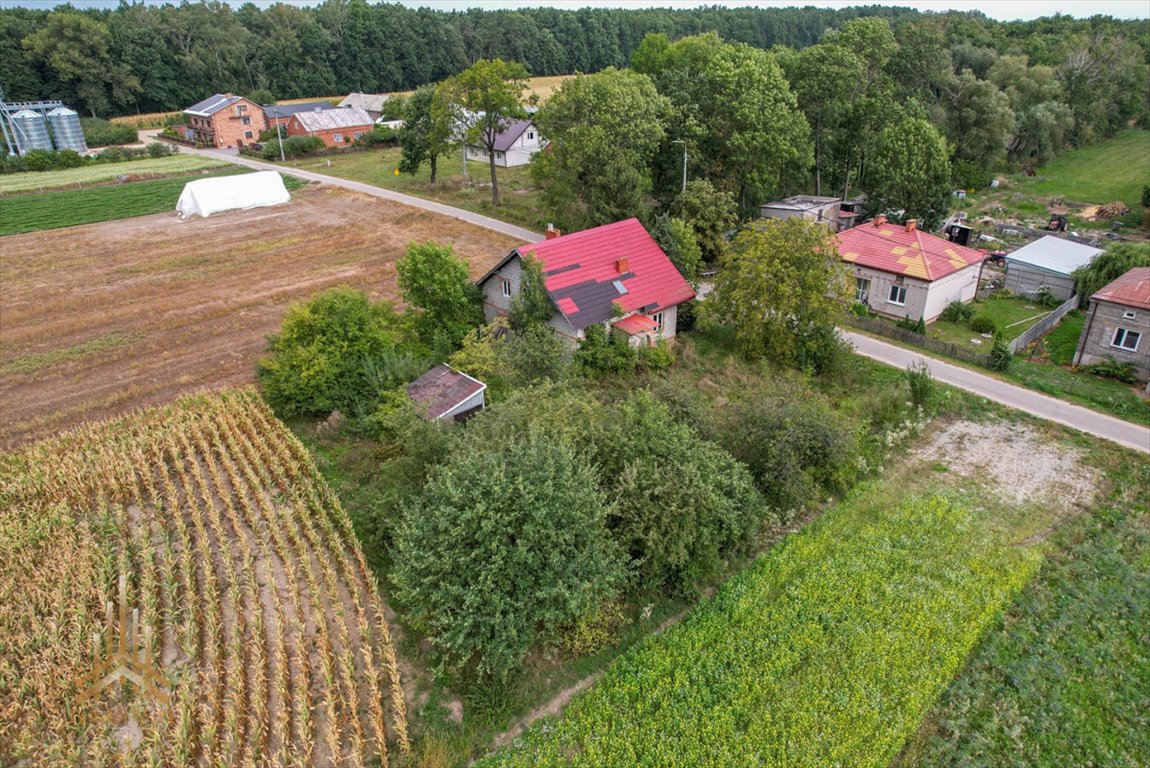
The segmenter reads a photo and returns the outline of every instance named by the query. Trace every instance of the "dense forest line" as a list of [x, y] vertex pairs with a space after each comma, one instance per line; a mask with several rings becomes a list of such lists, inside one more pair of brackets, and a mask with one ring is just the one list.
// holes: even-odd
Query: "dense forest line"
[[266, 90], [283, 99], [361, 91], [388, 92], [440, 81], [484, 57], [520, 61], [532, 75], [570, 74], [625, 66], [647, 33], [662, 33], [672, 40], [715, 30], [723, 40], [769, 49], [777, 45], [800, 50], [819, 42], [826, 32], [862, 16], [885, 17], [901, 40], [907, 28], [930, 27], [939, 43], [982, 78], [998, 55], [1022, 55], [1029, 66], [1080, 66], [1097, 69], [1095, 58], [1130, 59], [1144, 66], [1150, 55], [1150, 22], [1097, 17], [1083, 20], [1060, 16], [1028, 22], [997, 22], [977, 13], [923, 14], [909, 9], [873, 6], [839, 9], [729, 9], [713, 7], [690, 10], [553, 9], [446, 12], [353, 0], [327, 0], [309, 8], [279, 5], [261, 9], [249, 3], [235, 7], [216, 1], [152, 6], [125, 3], [114, 10], [79, 10], [63, 5], [53, 10], [0, 8], [0, 84], [11, 101], [59, 97], [83, 110], [101, 116], [180, 109], [212, 92]]

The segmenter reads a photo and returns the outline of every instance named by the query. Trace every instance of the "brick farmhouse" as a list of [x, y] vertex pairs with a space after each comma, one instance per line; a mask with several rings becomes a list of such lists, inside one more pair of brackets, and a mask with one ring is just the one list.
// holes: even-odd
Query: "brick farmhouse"
[[298, 112], [292, 116], [287, 127], [288, 136], [314, 136], [321, 139], [327, 147], [337, 147], [349, 145], [372, 131], [375, 122], [365, 110], [354, 107]]
[[182, 111], [185, 117], [184, 138], [198, 144], [219, 148], [239, 147], [257, 141], [261, 132], [267, 129], [267, 121], [262, 107], [249, 99], [228, 93], [214, 95]]

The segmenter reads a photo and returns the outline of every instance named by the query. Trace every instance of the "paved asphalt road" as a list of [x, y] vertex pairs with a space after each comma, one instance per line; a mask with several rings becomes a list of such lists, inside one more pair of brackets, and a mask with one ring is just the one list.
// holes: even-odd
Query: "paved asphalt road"
[[[259, 170], [271, 170], [310, 181], [322, 182], [462, 220], [480, 226], [529, 242], [536, 242], [544, 239], [544, 235], [479, 214], [417, 197], [403, 194], [368, 184], [264, 162], [241, 156], [234, 150], [199, 150], [180, 145], [180, 152], [194, 154]], [[140, 131], [141, 141], [153, 141], [158, 130]]]
[[866, 336], [840, 329], [842, 337], [852, 344], [858, 353], [883, 363], [904, 369], [918, 361], [925, 362], [934, 377], [938, 380], [982, 396], [997, 403], [1100, 437], [1139, 451], [1150, 453], [1150, 427], [1135, 424], [1076, 405], [1021, 387], [894, 345]]
[[[918, 361], [925, 362], [936, 379], [999, 403], [1076, 429], [1142, 452], [1150, 453], [1150, 428], [1128, 422], [935, 359], [907, 349], [848, 331], [841, 331], [843, 337], [853, 345], [859, 354], [902, 369]], [[197, 150], [181, 147], [181, 152], [190, 152], [260, 170], [273, 170], [307, 180], [326, 183], [459, 219], [534, 243], [544, 237], [540, 234], [478, 214], [420, 198], [402, 194], [367, 184], [307, 171], [283, 167], [238, 156], [235, 151]], [[141, 140], [152, 140], [154, 131], [141, 132]]]

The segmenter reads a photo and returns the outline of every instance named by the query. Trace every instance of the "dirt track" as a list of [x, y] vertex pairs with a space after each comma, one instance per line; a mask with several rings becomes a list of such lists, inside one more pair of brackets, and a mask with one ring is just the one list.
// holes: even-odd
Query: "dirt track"
[[396, 298], [394, 263], [411, 240], [451, 243], [478, 277], [519, 241], [462, 222], [334, 188], [322, 187], [298, 191], [290, 205], [180, 222], [173, 215], [163, 214], [0, 239], [0, 446], [7, 447], [52, 434], [77, 423], [163, 402], [200, 388], [251, 382], [267, 334], [277, 330], [287, 307], [327, 287], [344, 284], [364, 288], [375, 299]]

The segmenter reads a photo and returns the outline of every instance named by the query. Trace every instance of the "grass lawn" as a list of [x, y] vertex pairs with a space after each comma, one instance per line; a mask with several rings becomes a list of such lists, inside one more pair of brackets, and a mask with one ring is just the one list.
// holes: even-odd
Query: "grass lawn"
[[[974, 310], [975, 316], [986, 316], [992, 319], [1007, 341], [1013, 340], [1047, 315], [1051, 310], [1033, 302], [1018, 298], [990, 298], [985, 300], [975, 302], [970, 305]], [[992, 341], [981, 337], [966, 325], [950, 322], [937, 320], [928, 327], [928, 334], [933, 337], [981, 352], [987, 352]], [[971, 340], [978, 340], [981, 344], [976, 344]]]
[[[1150, 165], [1150, 130], [1130, 129], [1097, 144], [1065, 152], [1046, 165], [1038, 168], [1034, 177], [1016, 174], [1001, 188], [978, 190], [958, 205], [972, 216], [989, 215], [999, 218], [1014, 216], [1036, 223], [1044, 223], [1048, 217], [1048, 205], [1057, 199], [1079, 205], [1098, 205], [1122, 200], [1132, 211], [1121, 219], [1129, 228], [1139, 226], [1144, 212], [1140, 204], [1142, 186], [1146, 183], [1146, 170]], [[1110, 229], [1110, 221], [1101, 220], [1092, 222], [1074, 214], [1076, 209], [1070, 208], [1070, 228]]]
[[[80, 189], [70, 189], [5, 197], [0, 204], [0, 236], [47, 230], [159, 213], [174, 213], [176, 203], [186, 183], [191, 180], [205, 177], [197, 175], [158, 179]], [[211, 176], [226, 176], [247, 173], [248, 169], [230, 166]], [[288, 190], [297, 189], [307, 183], [290, 177], [284, 177]]]
[[435, 185], [430, 184], [430, 169], [425, 163], [416, 175], [394, 175], [402, 153], [398, 147], [381, 150], [351, 153], [342, 156], [305, 159], [287, 162], [290, 166], [366, 183], [469, 210], [542, 233], [546, 223], [539, 208], [538, 191], [531, 182], [527, 166], [497, 169], [500, 187], [501, 206], [491, 206], [490, 175], [487, 163], [471, 162], [467, 164], [468, 182], [463, 180], [461, 156], [457, 154], [440, 158], [438, 164], [439, 177]]
[[923, 492], [933, 480], [900, 477], [872, 483], [827, 511], [819, 521], [774, 548], [693, 611], [684, 622], [627, 654], [555, 721], [536, 724], [519, 743], [479, 764], [491, 766], [777, 765], [798, 766], [887, 766], [986, 630], [1040, 566], [1039, 546], [1018, 544], [1043, 524], [1042, 514], [1021, 514], [987, 506], [962, 494]]
[[24, 173], [0, 175], [0, 194], [6, 195], [16, 193], [31, 192], [109, 183], [124, 175], [135, 177], [161, 177], [169, 175], [184, 174], [205, 169], [225, 168], [228, 164], [188, 154], [178, 154], [170, 157], [145, 159], [116, 163], [96, 163], [76, 168], [54, 171]]
[[1137, 388], [1116, 381], [1095, 376], [1084, 371], [1073, 371], [1057, 365], [1016, 358], [1005, 377], [1028, 388], [1136, 423], [1150, 425], [1150, 400], [1144, 400], [1137, 392]]
[[1052, 537], [1054, 550], [1036, 579], [1027, 587], [973, 655], [960, 676], [950, 685], [897, 766], [1023, 766], [1042, 768], [1069, 766], [1143, 766], [1150, 752], [1150, 636], [1150, 467], [1139, 457], [1128, 456], [1106, 467], [1110, 496], [1095, 513], [1075, 519]]

